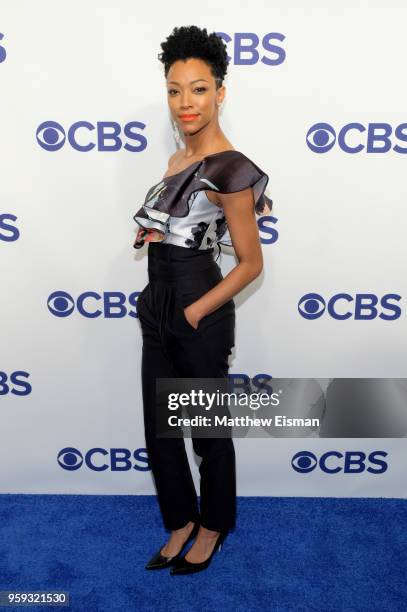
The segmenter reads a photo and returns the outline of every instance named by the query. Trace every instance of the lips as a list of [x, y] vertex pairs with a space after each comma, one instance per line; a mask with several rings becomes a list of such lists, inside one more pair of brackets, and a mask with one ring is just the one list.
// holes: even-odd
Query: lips
[[183, 121], [192, 121], [198, 118], [200, 116], [197, 114], [191, 114], [187, 115], [181, 115], [180, 118]]

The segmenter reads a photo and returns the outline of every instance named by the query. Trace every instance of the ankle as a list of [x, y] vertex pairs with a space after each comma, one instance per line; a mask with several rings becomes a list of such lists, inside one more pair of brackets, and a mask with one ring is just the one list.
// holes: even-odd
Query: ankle
[[192, 530], [195, 524], [193, 521], [189, 521], [185, 526], [175, 530], [172, 530], [173, 533], [178, 534], [186, 533]]
[[200, 526], [200, 531], [199, 529], [198, 537], [200, 537], [204, 538], [208, 540], [212, 540], [217, 539], [220, 535], [220, 531], [209, 530], [202, 526]]

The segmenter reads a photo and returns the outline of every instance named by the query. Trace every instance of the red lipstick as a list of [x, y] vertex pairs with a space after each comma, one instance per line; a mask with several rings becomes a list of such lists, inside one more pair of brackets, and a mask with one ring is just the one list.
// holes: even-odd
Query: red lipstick
[[180, 118], [183, 121], [192, 121], [198, 118], [200, 116], [197, 114], [184, 114], [186, 115], [181, 115]]

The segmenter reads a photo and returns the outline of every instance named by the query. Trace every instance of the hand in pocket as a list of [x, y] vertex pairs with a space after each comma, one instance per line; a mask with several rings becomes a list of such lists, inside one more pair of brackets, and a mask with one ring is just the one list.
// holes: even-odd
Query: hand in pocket
[[186, 308], [183, 308], [183, 313], [185, 318], [187, 322], [193, 329], [197, 331], [199, 323], [199, 321], [196, 316], [193, 315], [193, 312], [191, 315], [191, 306], [187, 306]]

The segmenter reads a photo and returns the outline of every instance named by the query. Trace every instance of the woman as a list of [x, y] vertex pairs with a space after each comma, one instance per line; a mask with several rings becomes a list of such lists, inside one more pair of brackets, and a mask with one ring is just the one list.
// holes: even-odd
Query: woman
[[[164, 525], [171, 533], [169, 540], [148, 562], [146, 569], [171, 568], [171, 574], [177, 575], [200, 571], [207, 568], [215, 551], [220, 549], [227, 532], [236, 524], [236, 486], [234, 446], [231, 438], [193, 438], [194, 451], [202, 458], [200, 466], [200, 510], [182, 437], [169, 439], [154, 436], [155, 378], [228, 378], [228, 358], [234, 345], [235, 323], [235, 305], [232, 298], [261, 273], [263, 264], [256, 213], [270, 212], [272, 202], [264, 193], [269, 177], [243, 154], [235, 150], [220, 128], [218, 118], [219, 108], [225, 96], [223, 82], [227, 69], [226, 47], [221, 38], [195, 26], [176, 28], [161, 46], [160, 61], [164, 64], [169, 108], [173, 121], [182, 133], [185, 146], [170, 157], [166, 175], [148, 191], [144, 204], [134, 216], [139, 228], [134, 247], [139, 248], [149, 241], [148, 256], [149, 282], [138, 297], [138, 312], [143, 336], [142, 377], [144, 420], [146, 443]], [[233, 245], [239, 263], [224, 279], [213, 255], [215, 244]], [[195, 538], [186, 555], [181, 556], [184, 546]]]

